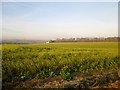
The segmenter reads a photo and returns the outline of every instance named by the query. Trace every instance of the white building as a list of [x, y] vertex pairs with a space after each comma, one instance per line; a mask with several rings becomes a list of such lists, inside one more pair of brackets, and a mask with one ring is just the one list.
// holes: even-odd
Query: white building
[[50, 43], [48, 40], [46, 43]]

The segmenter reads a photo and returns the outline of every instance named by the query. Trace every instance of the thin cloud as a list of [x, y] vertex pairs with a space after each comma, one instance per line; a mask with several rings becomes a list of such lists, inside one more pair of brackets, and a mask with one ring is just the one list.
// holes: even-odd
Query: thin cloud
[[[9, 9], [6, 3], [6, 7], [4, 7], [5, 13], [3, 13], [3, 26], [4, 38], [17, 38], [24, 39], [22, 38], [33, 39], [52, 39], [66, 37], [81, 37], [79, 36], [86, 37], [92, 37], [96, 36], [100, 37], [113, 36], [117, 36], [118, 31], [117, 26], [118, 28], [117, 22], [118, 24], [117, 17], [117, 3], [56, 3], [36, 3], [38, 4], [32, 3], [19, 3], [18, 6], [14, 5]], [[16, 8], [15, 11], [11, 11], [13, 7]], [[20, 6], [23, 6], [27, 8], [28, 9], [24, 9]], [[102, 7], [97, 7], [100, 6]]]

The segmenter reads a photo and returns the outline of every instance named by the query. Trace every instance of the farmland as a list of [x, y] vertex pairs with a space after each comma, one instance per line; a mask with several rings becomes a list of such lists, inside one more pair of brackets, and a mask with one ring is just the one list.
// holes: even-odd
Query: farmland
[[96, 72], [97, 71], [103, 73], [115, 71], [119, 69], [120, 59], [119, 61], [120, 57], [118, 54], [118, 42], [62, 42], [64, 43], [61, 42], [57, 43], [51, 43], [45, 44], [47, 43], [27, 44], [3, 44], [2, 47], [2, 77], [3, 83], [15, 81], [19, 81], [19, 82], [23, 81], [23, 82], [27, 80], [31, 80], [35, 78], [39, 79], [43, 79], [49, 77], [53, 77], [60, 76], [63, 80], [67, 80], [68, 81], [73, 79], [75, 74], [76, 73], [83, 74], [87, 76], [93, 76]]

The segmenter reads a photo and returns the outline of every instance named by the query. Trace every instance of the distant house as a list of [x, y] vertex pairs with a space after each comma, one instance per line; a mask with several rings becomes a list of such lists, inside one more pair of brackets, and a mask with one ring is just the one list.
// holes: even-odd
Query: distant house
[[49, 40], [51, 41], [47, 41], [46, 43], [52, 43], [56, 41], [53, 40]]
[[46, 43], [50, 43], [48, 40]]

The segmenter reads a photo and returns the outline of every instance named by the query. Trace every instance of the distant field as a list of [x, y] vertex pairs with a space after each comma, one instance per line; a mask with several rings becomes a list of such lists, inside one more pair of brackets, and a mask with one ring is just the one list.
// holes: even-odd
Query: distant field
[[104, 72], [116, 70], [119, 68], [118, 65], [119, 62], [120, 64], [120, 56], [118, 56], [118, 43], [116, 42], [68, 42], [64, 43], [51, 43], [45, 44], [47, 43], [33, 44], [3, 44], [2, 47], [2, 64], [3, 82], [14, 81], [23, 81], [29, 79], [36, 78], [34, 77], [41, 78], [58, 76], [60, 75], [63, 79], [67, 80], [71, 80], [74, 75], [75, 72], [83, 73], [87, 73], [90, 75], [92, 75], [95, 70], [101, 70]]

